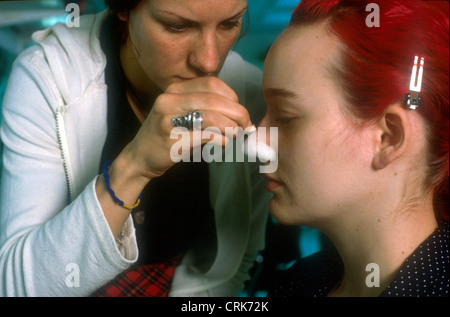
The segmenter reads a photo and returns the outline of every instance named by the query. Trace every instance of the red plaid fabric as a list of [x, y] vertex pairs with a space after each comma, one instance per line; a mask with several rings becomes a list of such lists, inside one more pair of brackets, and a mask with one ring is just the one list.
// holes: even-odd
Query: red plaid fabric
[[167, 297], [169, 292], [171, 283], [176, 268], [183, 256], [178, 256], [163, 263], [134, 267], [133, 267], [119, 274], [116, 278], [93, 293], [90, 297]]

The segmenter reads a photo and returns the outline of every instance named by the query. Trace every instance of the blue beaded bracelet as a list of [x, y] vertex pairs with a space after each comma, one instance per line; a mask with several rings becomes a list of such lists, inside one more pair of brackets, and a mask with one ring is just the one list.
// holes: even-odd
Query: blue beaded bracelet
[[112, 161], [106, 161], [103, 169], [103, 173], [105, 181], [106, 186], [114, 201], [121, 206], [129, 210], [133, 210], [134, 208], [138, 207], [141, 201], [142, 195], [142, 191], [138, 198], [135, 204], [131, 206], [126, 204], [116, 196], [113, 190], [111, 189], [109, 179], [108, 168]]

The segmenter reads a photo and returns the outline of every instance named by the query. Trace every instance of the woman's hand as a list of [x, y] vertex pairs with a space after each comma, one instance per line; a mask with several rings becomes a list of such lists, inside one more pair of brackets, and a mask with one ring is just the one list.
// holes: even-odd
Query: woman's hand
[[[204, 77], [196, 79], [175, 83], [168, 87], [166, 91], [157, 98], [149, 115], [136, 136], [127, 148], [133, 159], [130, 163], [135, 165], [139, 174], [149, 179], [160, 176], [173, 165], [175, 164], [171, 158], [170, 151], [176, 140], [170, 138], [173, 118], [188, 114], [191, 110], [199, 110], [203, 115], [202, 129], [209, 127], [217, 127], [222, 133], [222, 146], [226, 143], [225, 127], [235, 128], [239, 126], [244, 129], [251, 125], [248, 111], [241, 105], [235, 92], [221, 80], [216, 77]], [[201, 143], [203, 144], [211, 140], [202, 138]]]
[[[201, 112], [203, 117], [202, 128], [215, 127], [221, 131], [222, 146], [226, 145], [225, 128], [235, 128], [240, 127], [244, 129], [251, 125], [248, 111], [241, 105], [235, 92], [221, 80], [215, 77], [203, 77], [196, 79], [174, 83], [169, 86], [164, 93], [157, 98], [151, 110], [134, 139], [130, 142], [110, 166], [109, 173], [110, 186], [118, 197], [128, 205], [134, 205], [139, 195], [150, 180], [163, 174], [176, 163], [171, 159], [171, 148], [177, 140], [171, 139], [172, 125], [172, 119], [187, 114], [194, 109]], [[103, 177], [100, 177], [96, 185], [96, 190], [99, 201], [106, 218], [115, 237], [117, 237], [129, 215], [130, 211], [116, 204], [107, 189]], [[210, 138], [202, 138], [201, 144], [209, 142]]]

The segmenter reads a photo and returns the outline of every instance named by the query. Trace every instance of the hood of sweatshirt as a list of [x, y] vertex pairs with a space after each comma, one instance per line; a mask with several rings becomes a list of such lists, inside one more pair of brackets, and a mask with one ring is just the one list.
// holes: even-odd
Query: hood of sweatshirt
[[68, 27], [62, 23], [58, 23], [46, 29], [33, 33], [32, 38], [36, 43], [42, 47], [49, 66], [51, 70], [60, 93], [66, 104], [70, 104], [73, 100], [72, 99], [82, 94], [93, 81], [101, 80], [106, 64], [106, 59], [100, 44], [99, 37], [102, 23], [108, 13], [106, 10], [98, 14], [86, 15], [80, 17], [80, 27]]

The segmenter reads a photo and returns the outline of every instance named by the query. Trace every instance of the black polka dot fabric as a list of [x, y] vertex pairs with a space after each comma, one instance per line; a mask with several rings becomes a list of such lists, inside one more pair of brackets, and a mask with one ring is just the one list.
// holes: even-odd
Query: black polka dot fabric
[[323, 250], [304, 258], [296, 263], [288, 270], [283, 272], [281, 276], [277, 277], [278, 285], [268, 292], [268, 297], [324, 297], [331, 291], [340, 280], [344, 269], [343, 264], [339, 256], [335, 250]]
[[[385, 297], [449, 297], [449, 228], [447, 223], [440, 223], [438, 228], [408, 257], [390, 284], [379, 296]], [[322, 251], [300, 260], [279, 278], [279, 283], [269, 291], [268, 297], [324, 297], [335, 287], [342, 277], [344, 268], [337, 253], [332, 251]]]
[[405, 262], [394, 279], [382, 294], [382, 296], [423, 297], [449, 296], [449, 231], [448, 224], [439, 227], [427, 240], [423, 242]]

